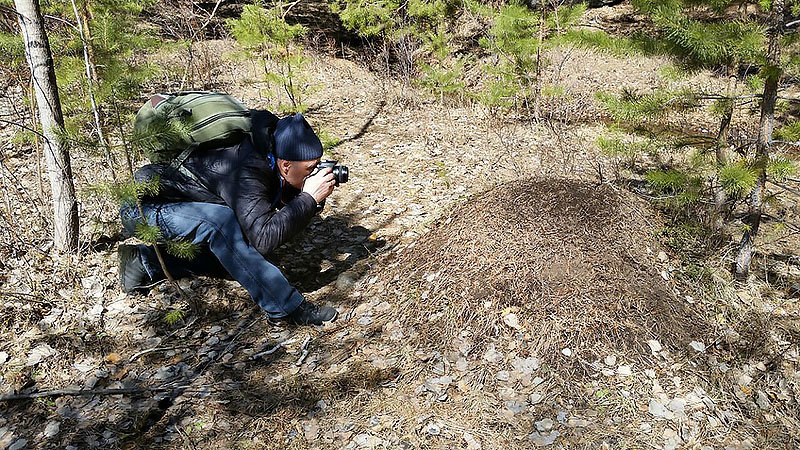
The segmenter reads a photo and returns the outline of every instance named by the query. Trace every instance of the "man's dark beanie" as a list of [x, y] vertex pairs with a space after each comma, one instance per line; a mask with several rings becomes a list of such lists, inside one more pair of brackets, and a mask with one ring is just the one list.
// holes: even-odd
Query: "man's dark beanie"
[[280, 119], [277, 123], [274, 134], [275, 146], [275, 154], [277, 158], [292, 161], [302, 161], [313, 160], [321, 157], [323, 153], [323, 148], [320, 140], [306, 120], [300, 113]]

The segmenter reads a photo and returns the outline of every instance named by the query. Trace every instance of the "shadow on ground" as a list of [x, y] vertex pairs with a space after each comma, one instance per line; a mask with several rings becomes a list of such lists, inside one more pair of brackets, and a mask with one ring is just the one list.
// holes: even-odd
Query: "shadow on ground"
[[[338, 212], [324, 218], [315, 218], [307, 230], [275, 251], [268, 260], [280, 268], [290, 283], [302, 292], [312, 292], [337, 281], [344, 272], [349, 274], [337, 284], [337, 288], [347, 288], [365, 273], [368, 268], [358, 263], [380, 251], [386, 244], [384, 240], [373, 236], [378, 231], [389, 225], [395, 218], [390, 218], [374, 229], [369, 229], [357, 224], [358, 213]], [[337, 210], [346, 211], [353, 211], [353, 204]]]

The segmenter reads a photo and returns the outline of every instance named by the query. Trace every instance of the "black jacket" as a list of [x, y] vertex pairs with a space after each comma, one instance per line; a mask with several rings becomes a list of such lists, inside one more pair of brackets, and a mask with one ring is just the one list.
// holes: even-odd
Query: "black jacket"
[[233, 210], [245, 236], [251, 245], [265, 256], [306, 226], [318, 210], [316, 202], [310, 194], [304, 193], [283, 182], [272, 157], [273, 144], [272, 133], [278, 118], [270, 112], [252, 110], [251, 114], [253, 125], [253, 136], [233, 146], [197, 150], [188, 157], [183, 165], [196, 176], [200, 183], [181, 173], [164, 165], [148, 164], [139, 169], [134, 176], [137, 181], [147, 181], [156, 176], [160, 177], [159, 192], [156, 197], [142, 199], [146, 202], [204, 202], [228, 205]]

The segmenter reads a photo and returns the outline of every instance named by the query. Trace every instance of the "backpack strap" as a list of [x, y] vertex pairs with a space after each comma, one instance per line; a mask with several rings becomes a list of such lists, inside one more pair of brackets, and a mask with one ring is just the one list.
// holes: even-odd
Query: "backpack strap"
[[186, 168], [183, 164], [193, 151], [197, 149], [197, 145], [192, 145], [185, 149], [170, 163], [168, 167], [177, 171], [191, 179], [207, 190], [209, 190], [207, 186], [201, 181], [199, 179], [196, 175]]

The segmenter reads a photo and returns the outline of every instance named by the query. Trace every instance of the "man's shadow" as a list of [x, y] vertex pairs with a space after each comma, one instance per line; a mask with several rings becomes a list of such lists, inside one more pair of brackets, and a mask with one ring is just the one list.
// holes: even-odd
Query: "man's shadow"
[[[378, 231], [393, 221], [394, 216], [372, 230], [357, 224], [360, 214], [350, 212], [341, 213], [337, 212], [324, 218], [316, 217], [305, 231], [273, 252], [268, 259], [282, 271], [290, 283], [302, 292], [312, 292], [337, 281], [344, 272], [353, 272], [346, 282], [336, 287], [347, 287], [363, 274], [364, 270], [352, 269], [361, 261], [380, 251], [387, 244], [382, 238], [376, 237]], [[336, 208], [342, 211], [354, 211], [354, 204]]]

